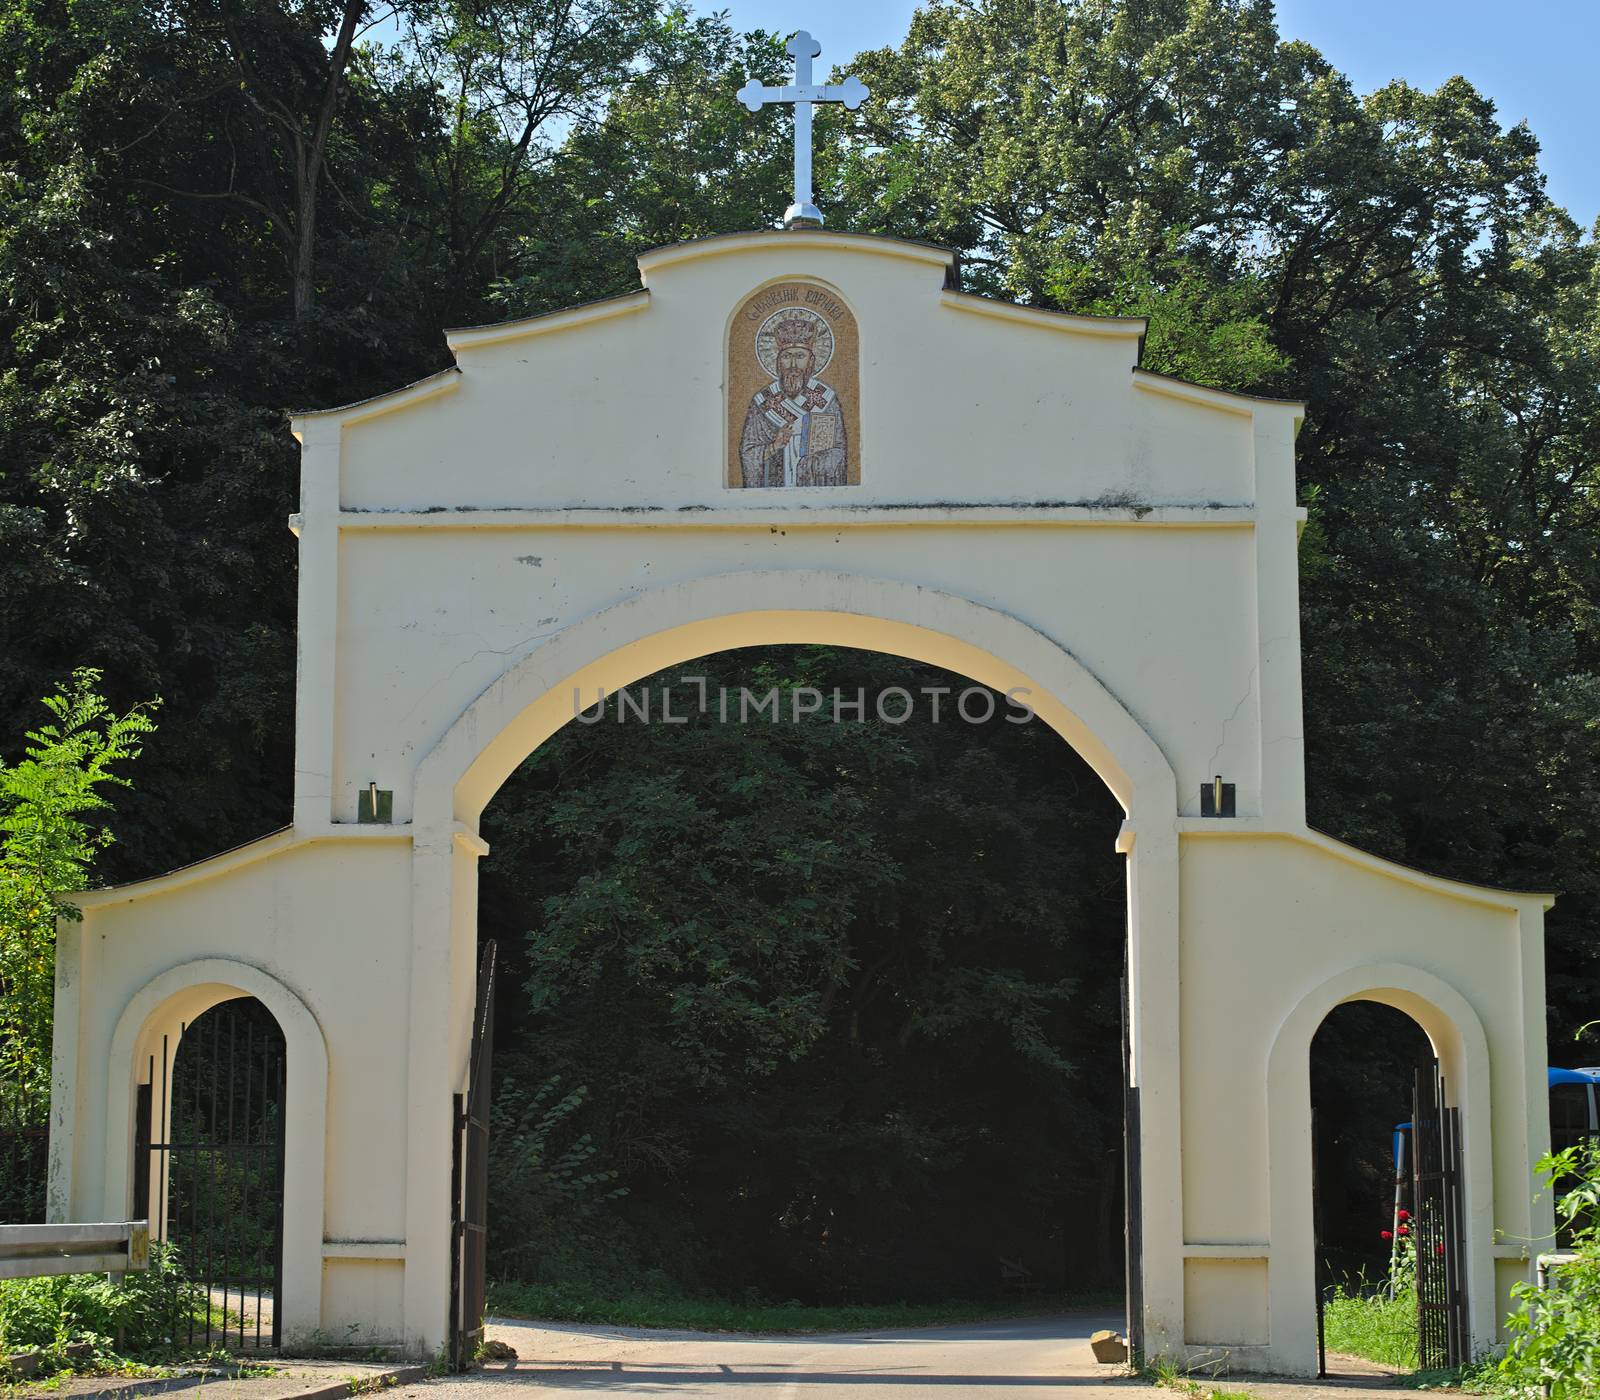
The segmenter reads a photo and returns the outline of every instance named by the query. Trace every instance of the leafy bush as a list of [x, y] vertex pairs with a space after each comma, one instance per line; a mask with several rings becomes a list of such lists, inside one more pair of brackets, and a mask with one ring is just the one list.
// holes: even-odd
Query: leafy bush
[[42, 702], [55, 721], [26, 733], [23, 759], [9, 765], [0, 760], [0, 1099], [1, 1117], [18, 1126], [44, 1122], [48, 1109], [56, 925], [58, 917], [79, 918], [76, 908], [60, 899], [62, 892], [84, 886], [94, 855], [112, 841], [110, 831], [85, 819], [111, 807], [101, 788], [132, 785], [113, 768], [139, 757], [141, 739], [155, 729], [148, 713], [160, 702], [137, 706], [118, 717], [95, 690], [101, 673], [83, 668]]
[[153, 1244], [149, 1269], [112, 1280], [98, 1274], [76, 1274], [0, 1282], [0, 1354], [38, 1347], [46, 1350], [85, 1340], [129, 1356], [175, 1351], [179, 1323], [206, 1309], [205, 1289], [185, 1277], [176, 1248]]
[[1570, 1231], [1575, 1262], [1555, 1269], [1547, 1288], [1521, 1283], [1514, 1291], [1520, 1306], [1508, 1321], [1513, 1337], [1497, 1376], [1504, 1388], [1518, 1395], [1548, 1394], [1551, 1400], [1575, 1400], [1600, 1393], [1600, 1142], [1588, 1141], [1542, 1159], [1537, 1168], [1559, 1192], [1557, 1214], [1564, 1231]]
[[531, 1093], [512, 1075], [501, 1081], [493, 1105], [490, 1144], [491, 1268], [495, 1275], [535, 1279], [552, 1276], [592, 1275], [595, 1271], [589, 1255], [596, 1215], [604, 1203], [626, 1193], [615, 1185], [616, 1171], [596, 1168], [597, 1149], [588, 1134], [577, 1131], [574, 1122], [588, 1095], [584, 1086], [564, 1091], [560, 1075], [548, 1077]]

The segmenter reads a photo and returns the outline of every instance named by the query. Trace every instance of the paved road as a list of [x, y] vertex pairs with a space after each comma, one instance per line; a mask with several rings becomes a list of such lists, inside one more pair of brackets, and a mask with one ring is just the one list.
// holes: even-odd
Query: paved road
[[[526, 1400], [560, 1391], [588, 1391], [671, 1400], [908, 1400], [997, 1400], [1003, 1393], [1038, 1400], [1054, 1392], [1069, 1400], [1173, 1400], [1174, 1393], [1119, 1375], [1119, 1368], [1095, 1364], [1086, 1339], [1097, 1329], [1120, 1327], [1120, 1314], [1081, 1312], [1053, 1317], [922, 1329], [779, 1337], [592, 1327], [491, 1319], [487, 1335], [517, 1349], [517, 1362], [491, 1363], [474, 1374], [413, 1384], [392, 1392], [392, 1400]], [[1223, 1382], [1254, 1400], [1396, 1400], [1382, 1369], [1347, 1358], [1330, 1358], [1338, 1378], [1323, 1381], [1247, 1378]]]
[[1120, 1317], [1109, 1312], [912, 1330], [778, 1337], [612, 1329], [490, 1320], [489, 1337], [510, 1343], [520, 1355], [516, 1363], [493, 1363], [472, 1376], [411, 1386], [400, 1392], [420, 1400], [512, 1400], [506, 1392], [603, 1391], [616, 1396], [773, 1400], [947, 1400], [957, 1396], [996, 1397], [1003, 1393], [1035, 1394], [1052, 1387], [1072, 1387], [1073, 1400], [1131, 1400], [1155, 1393], [1094, 1362], [1086, 1340], [1095, 1329], [1120, 1326]]

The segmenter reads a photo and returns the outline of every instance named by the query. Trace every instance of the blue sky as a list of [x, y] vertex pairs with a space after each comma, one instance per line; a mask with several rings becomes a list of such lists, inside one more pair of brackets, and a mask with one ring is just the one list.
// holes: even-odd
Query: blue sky
[[[1397, 76], [1429, 90], [1455, 74], [1463, 74], [1494, 101], [1505, 125], [1526, 119], [1541, 142], [1549, 192], [1587, 228], [1600, 209], [1600, 0], [1277, 0], [1280, 33], [1312, 43], [1364, 93]], [[822, 71], [859, 51], [901, 42], [917, 4], [910, 0], [698, 0], [702, 12], [726, 8], [736, 28], [789, 32], [805, 26], [823, 46]]]

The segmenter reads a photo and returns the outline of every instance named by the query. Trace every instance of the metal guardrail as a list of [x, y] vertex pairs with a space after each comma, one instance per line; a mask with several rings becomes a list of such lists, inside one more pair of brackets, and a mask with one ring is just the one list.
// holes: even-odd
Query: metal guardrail
[[149, 1230], [147, 1221], [130, 1222], [11, 1225], [0, 1225], [0, 1280], [77, 1273], [116, 1273], [147, 1270], [149, 1259]]
[[1564, 1265], [1574, 1263], [1578, 1257], [1577, 1253], [1565, 1251], [1541, 1253], [1537, 1258], [1537, 1282], [1540, 1289], [1546, 1289], [1551, 1283], [1551, 1271]]

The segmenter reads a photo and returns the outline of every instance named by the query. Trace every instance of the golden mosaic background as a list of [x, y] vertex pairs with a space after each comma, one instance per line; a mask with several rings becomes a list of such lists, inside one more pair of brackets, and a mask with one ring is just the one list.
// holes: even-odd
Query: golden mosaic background
[[776, 312], [795, 306], [821, 315], [829, 323], [834, 339], [833, 355], [818, 379], [833, 390], [841, 406], [845, 426], [847, 484], [860, 484], [859, 337], [854, 314], [833, 289], [821, 283], [798, 278], [768, 285], [746, 298], [731, 321], [726, 354], [727, 414], [725, 485], [743, 490], [739, 450], [744, 421], [753, 395], [772, 381], [756, 355], [756, 335], [763, 323]]

